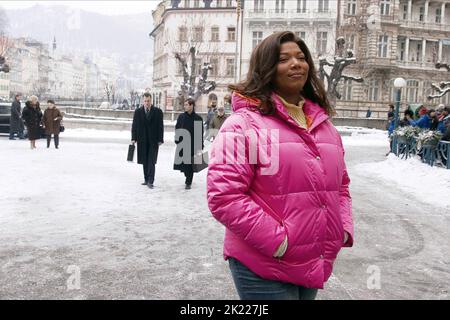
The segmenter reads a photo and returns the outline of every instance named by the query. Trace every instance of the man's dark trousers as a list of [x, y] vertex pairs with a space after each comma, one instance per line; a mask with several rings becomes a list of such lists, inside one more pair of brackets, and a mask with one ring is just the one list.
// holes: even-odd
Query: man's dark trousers
[[187, 167], [189, 168], [185, 168], [184, 174], [186, 178], [185, 183], [187, 185], [192, 185], [193, 177], [194, 174], [192, 166]]
[[155, 151], [150, 148], [149, 148], [146, 161], [144, 162], [143, 167], [145, 182], [149, 184], [153, 184], [154, 183], [155, 173], [155, 162], [151, 154], [155, 152]]

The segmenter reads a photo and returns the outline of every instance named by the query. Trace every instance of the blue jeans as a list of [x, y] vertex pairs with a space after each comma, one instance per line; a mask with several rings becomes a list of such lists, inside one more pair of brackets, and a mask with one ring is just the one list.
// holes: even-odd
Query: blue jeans
[[234, 258], [228, 258], [229, 265], [236, 288], [241, 300], [315, 300], [318, 290], [319, 289], [312, 289], [288, 283], [263, 279], [254, 273], [244, 265]]

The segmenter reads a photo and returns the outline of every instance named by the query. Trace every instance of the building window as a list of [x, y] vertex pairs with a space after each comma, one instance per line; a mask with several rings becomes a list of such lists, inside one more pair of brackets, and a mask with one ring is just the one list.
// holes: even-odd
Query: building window
[[283, 13], [285, 9], [285, 0], [276, 0], [276, 13]]
[[388, 15], [390, 14], [390, 10], [391, 0], [381, 0], [380, 5], [380, 11], [381, 15]]
[[212, 27], [211, 30], [211, 41], [216, 42], [220, 41], [219, 32], [219, 27]]
[[355, 51], [355, 35], [353, 34], [348, 34], [345, 36], [346, 48], [350, 50]]
[[356, 15], [356, 9], [357, 1], [355, 0], [348, 0], [347, 5], [347, 14], [350, 15]]
[[387, 52], [388, 54], [388, 45], [389, 37], [386, 35], [381, 35], [379, 36], [378, 45], [378, 57], [382, 58], [386, 58], [388, 57]]
[[254, 49], [263, 39], [263, 32], [259, 31], [254, 31], [252, 34], [252, 48]]
[[193, 74], [199, 74], [197, 75], [201, 74], [202, 68], [203, 67], [202, 60], [201, 58], [197, 58], [196, 60], [195, 58], [195, 73]]
[[375, 102], [379, 101], [380, 87], [380, 81], [375, 79], [373, 79], [369, 81], [368, 100], [368, 101], [372, 101]]
[[407, 6], [406, 4], [402, 6], [402, 19], [404, 20], [408, 20], [408, 4]]
[[235, 59], [233, 58], [227, 58], [226, 61], [226, 76], [229, 77], [234, 77], [235, 75]]
[[424, 21], [424, 17], [425, 9], [424, 7], [420, 7], [419, 12], [419, 21], [423, 22]]
[[303, 40], [305, 40], [306, 36], [306, 33], [303, 31], [298, 31], [294, 32], [296, 36]]
[[233, 5], [232, 4], [232, 0], [226, 0], [226, 6], [228, 7], [232, 7]]
[[189, 8], [190, 6], [190, 0], [185, 0], [184, 2], [184, 6], [185, 8]]
[[263, 12], [264, 10], [264, 0], [254, 0], [254, 11], [257, 12]]
[[329, 0], [318, 0], [318, 9], [319, 7], [318, 11], [321, 13], [328, 12], [329, 10]]
[[297, 0], [297, 13], [305, 13], [307, 12], [306, 5], [306, 0]]
[[194, 8], [199, 8], [200, 6], [200, 0], [194, 0]]
[[445, 105], [450, 105], [450, 95], [448, 94], [444, 95], [441, 99], [441, 102], [439, 102]]
[[400, 48], [400, 52], [398, 57], [399, 61], [405, 61], [405, 54], [406, 54], [405, 50], [406, 44], [405, 40], [401, 40], [401, 42], [399, 39]]
[[417, 49], [415, 55], [416, 53], [415, 60], [417, 62], [418, 62], [422, 60], [422, 44], [420, 43], [417, 44]]
[[418, 102], [418, 92], [419, 82], [415, 80], [408, 80], [407, 82], [406, 91], [407, 101], [410, 103], [414, 103]]
[[219, 7], [217, 8], [222, 7], [222, 0], [216, 0], [216, 7]]
[[441, 23], [441, 20], [442, 12], [441, 8], [437, 8], [436, 10], [436, 14], [435, 21], [437, 23]]
[[348, 79], [347, 79], [343, 81], [342, 90], [342, 99], [347, 101], [351, 101], [352, 99], [352, 80]]
[[424, 100], [428, 97], [427, 96], [433, 93], [433, 90], [431, 86], [432, 82], [430, 81], [424, 81], [423, 84], [423, 91], [422, 100], [426, 101]]
[[179, 41], [182, 42], [186, 42], [188, 41], [187, 36], [187, 29], [186, 27], [182, 27], [180, 28], [179, 29]]
[[316, 53], [320, 55], [326, 53], [327, 47], [327, 43], [328, 33], [326, 32], [317, 32]]
[[201, 27], [195, 27], [194, 30], [194, 41], [197, 42], [202, 42], [203, 40], [203, 28]]
[[210, 71], [210, 75], [215, 77], [218, 76], [219, 59], [215, 57], [214, 58], [210, 58], [210, 64], [212, 68]]
[[227, 31], [228, 29], [227, 36], [228, 36], [227, 40], [230, 41], [236, 41], [236, 28], [234, 27], [228, 27]]

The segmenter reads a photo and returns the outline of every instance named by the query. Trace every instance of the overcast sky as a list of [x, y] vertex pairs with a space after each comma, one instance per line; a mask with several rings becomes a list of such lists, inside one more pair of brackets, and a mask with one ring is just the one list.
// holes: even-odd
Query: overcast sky
[[0, 6], [6, 9], [14, 9], [27, 8], [37, 4], [46, 5], [64, 5], [85, 10], [111, 15], [129, 14], [151, 12], [161, 0], [147, 0], [145, 1], [0, 1]]

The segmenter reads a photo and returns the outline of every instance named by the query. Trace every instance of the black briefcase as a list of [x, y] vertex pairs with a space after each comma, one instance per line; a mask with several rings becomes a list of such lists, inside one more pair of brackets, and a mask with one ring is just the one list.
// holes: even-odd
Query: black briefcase
[[204, 151], [201, 155], [196, 155], [192, 158], [193, 168], [193, 172], [197, 173], [207, 168], [208, 168], [209, 156], [208, 151]]
[[133, 162], [134, 155], [135, 151], [135, 145], [131, 144], [130, 143], [128, 150], [128, 152], [127, 161], [132, 162]]

